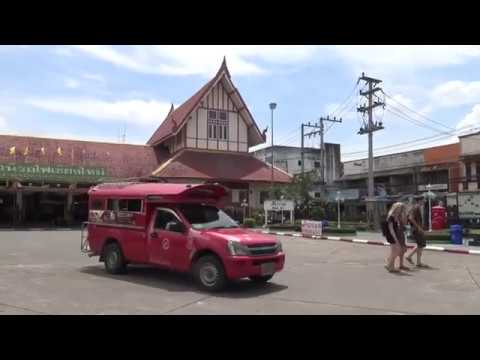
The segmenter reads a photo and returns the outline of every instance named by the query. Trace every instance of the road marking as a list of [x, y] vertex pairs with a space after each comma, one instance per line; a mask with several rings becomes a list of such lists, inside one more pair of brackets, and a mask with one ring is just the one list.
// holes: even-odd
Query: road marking
[[[256, 230], [258, 232], [266, 233], [283, 236], [300, 237], [306, 239], [319, 239], [339, 241], [354, 243], [359, 243], [371, 245], [377, 245], [390, 246], [391, 244], [387, 242], [375, 241], [368, 240], [362, 239], [350, 239], [338, 237], [330, 236], [321, 236], [317, 235], [309, 236], [304, 236], [299, 233], [292, 233], [286, 234], [282, 232], [278, 233], [268, 232]], [[437, 246], [426, 246], [425, 250], [437, 251], [449, 253], [463, 254], [472, 255], [480, 255], [480, 250], [455, 249], [451, 249]], [[409, 244], [407, 247], [411, 249], [415, 246]]]
[[333, 240], [338, 241], [342, 239], [339, 237], [327, 237], [325, 238], [329, 240]]
[[368, 240], [360, 239], [353, 239], [352, 242], [357, 243], [369, 243], [369, 242]]
[[446, 250], [442, 247], [431, 246], [427, 246], [426, 249], [429, 250], [439, 251], [443, 251]]

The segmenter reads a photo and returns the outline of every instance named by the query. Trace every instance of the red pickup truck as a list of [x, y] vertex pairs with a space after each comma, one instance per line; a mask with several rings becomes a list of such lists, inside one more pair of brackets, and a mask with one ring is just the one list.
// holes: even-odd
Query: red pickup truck
[[285, 258], [281, 243], [271, 236], [255, 232], [241, 227], [216, 205], [228, 194], [227, 188], [216, 184], [129, 183], [100, 184], [89, 190], [89, 219], [82, 231], [81, 250], [91, 256], [99, 256], [104, 263], [107, 272], [114, 274], [126, 273], [127, 264], [149, 264], [182, 272], [191, 272], [198, 285], [207, 291], [219, 291], [228, 281], [248, 277], [253, 281], [264, 282], [270, 280], [275, 273], [283, 270]]

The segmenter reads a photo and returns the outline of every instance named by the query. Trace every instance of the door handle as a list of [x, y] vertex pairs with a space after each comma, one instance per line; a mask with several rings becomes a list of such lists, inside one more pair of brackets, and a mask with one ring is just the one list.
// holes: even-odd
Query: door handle
[[151, 238], [158, 238], [158, 234], [156, 232], [152, 232], [154, 233], [151, 233]]

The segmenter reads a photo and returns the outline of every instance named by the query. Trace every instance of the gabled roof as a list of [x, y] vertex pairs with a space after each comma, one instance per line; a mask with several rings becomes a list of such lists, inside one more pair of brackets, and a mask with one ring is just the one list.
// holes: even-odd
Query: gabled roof
[[[199, 179], [223, 181], [271, 182], [271, 166], [247, 153], [232, 153], [192, 150], [184, 150], [179, 152], [160, 166], [158, 169], [153, 172], [153, 176], [165, 178], [188, 179]], [[293, 179], [291, 175], [278, 168], [274, 168], [274, 182], [281, 183], [290, 183]]]
[[246, 117], [250, 119], [254, 129], [254, 134], [255, 138], [252, 146], [259, 144], [265, 141], [259, 129], [239, 92], [233, 85], [229, 71], [226, 64], [226, 59], [224, 58], [221, 66], [214, 78], [213, 78], [184, 103], [176, 109], [172, 106], [169, 113], [165, 119], [147, 142], [147, 145], [154, 146], [158, 144], [177, 133], [187, 121], [188, 117], [201, 101], [217, 83], [222, 77], [226, 76], [231, 84], [233, 90], [231, 94], [238, 96], [237, 102], [241, 104], [240, 109], [245, 112]]

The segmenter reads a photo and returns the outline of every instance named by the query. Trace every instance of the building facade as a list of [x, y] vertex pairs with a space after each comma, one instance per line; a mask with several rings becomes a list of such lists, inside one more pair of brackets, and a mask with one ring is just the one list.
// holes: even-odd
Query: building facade
[[[393, 201], [399, 199], [404, 199], [412, 195], [425, 193], [430, 188], [436, 195], [437, 199], [446, 199], [447, 194], [457, 192], [459, 188], [460, 160], [460, 143], [452, 144], [375, 157], [374, 162], [375, 196], [386, 201]], [[332, 190], [330, 197], [332, 201], [339, 190], [340, 196], [344, 201], [345, 216], [352, 218], [363, 218], [366, 212], [365, 199], [368, 193], [368, 159], [362, 159], [343, 162], [344, 175], [337, 182], [337, 189]]]
[[479, 184], [480, 174], [480, 132], [476, 133], [460, 136], [460, 169], [458, 181], [459, 183], [459, 190], [462, 192], [475, 192], [480, 190]]
[[232, 190], [225, 202], [225, 209], [235, 218], [241, 218], [246, 207], [250, 211], [261, 207], [261, 193], [266, 191], [272, 183], [289, 183], [293, 178], [285, 171], [275, 167], [272, 178], [271, 166], [248, 153], [248, 148], [265, 142], [265, 134], [260, 131], [241, 95], [233, 83], [225, 59], [217, 74], [195, 94], [176, 109], [172, 108], [167, 116], [145, 145], [118, 144], [15, 136], [0, 135], [0, 224], [6, 226], [25, 224], [69, 224], [86, 220], [87, 192], [91, 185], [107, 181], [140, 180], [191, 183], [218, 182]]
[[[274, 164], [277, 167], [293, 175], [297, 175], [301, 174], [302, 168], [302, 158], [301, 153], [302, 151], [300, 147], [284, 146], [273, 146]], [[340, 144], [325, 143], [324, 170], [325, 177], [323, 181], [327, 184], [332, 184], [342, 176], [342, 166], [340, 154]], [[305, 173], [316, 172], [321, 179], [321, 150], [318, 148], [304, 148], [304, 169]], [[272, 152], [272, 147], [270, 146], [256, 151], [255, 150], [254, 155], [261, 160], [271, 164]]]

